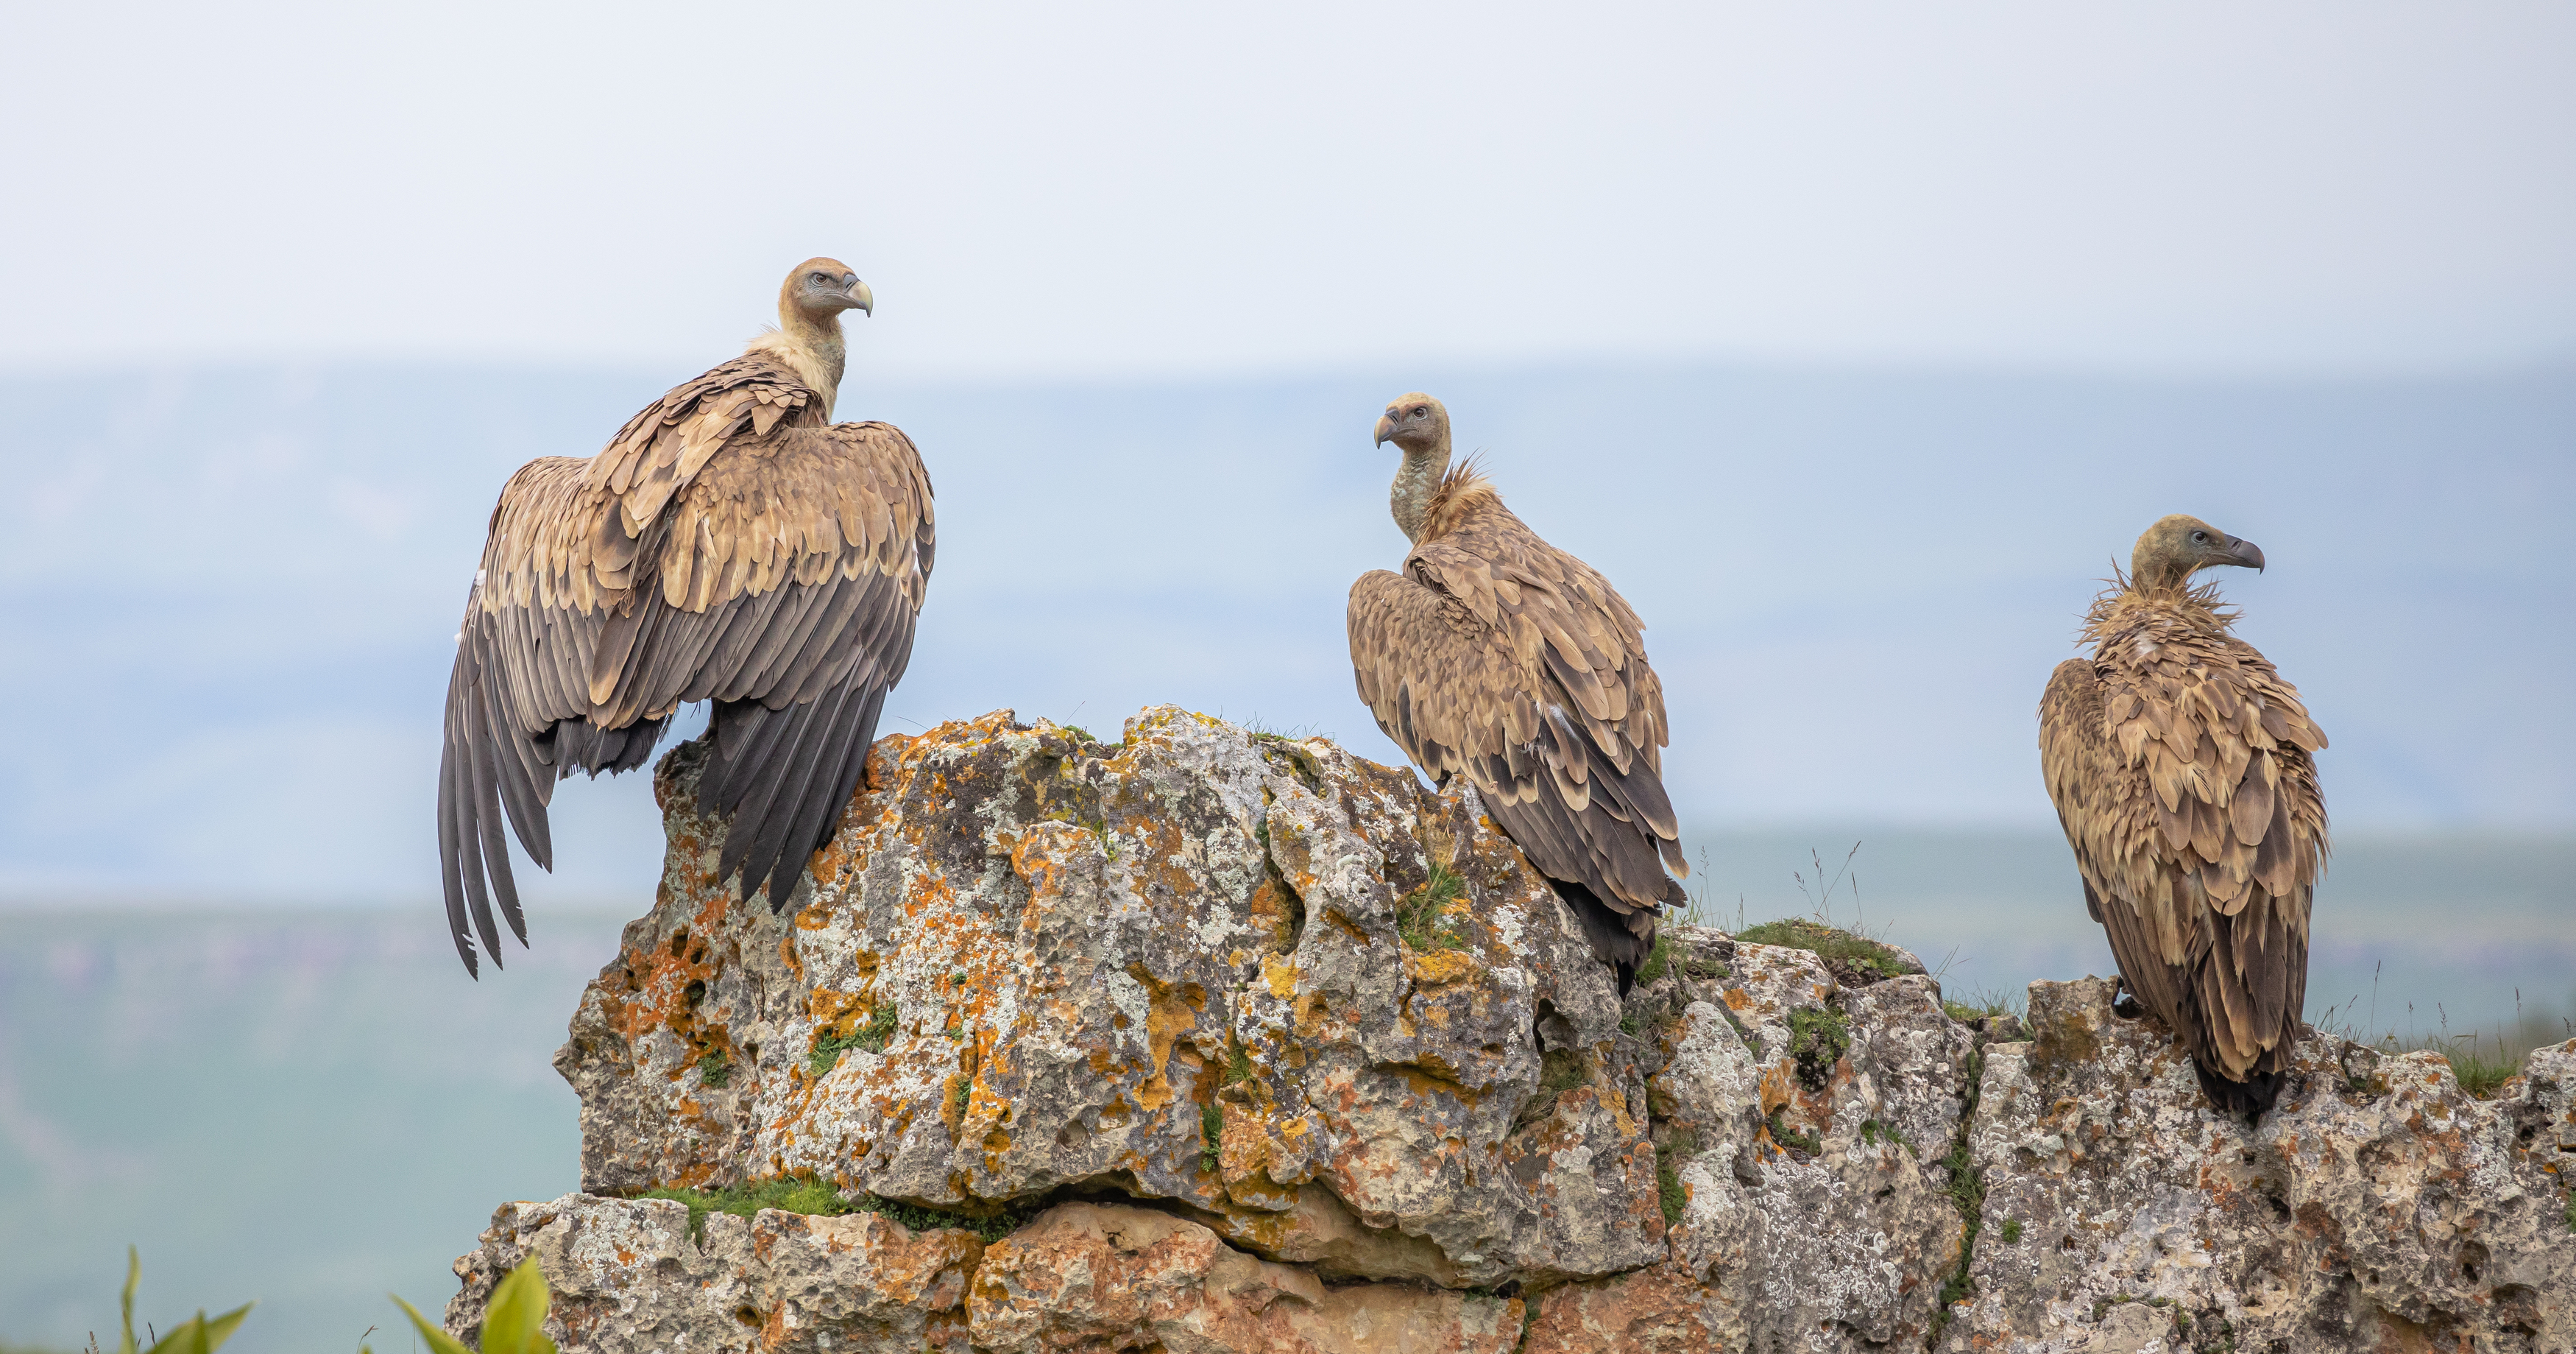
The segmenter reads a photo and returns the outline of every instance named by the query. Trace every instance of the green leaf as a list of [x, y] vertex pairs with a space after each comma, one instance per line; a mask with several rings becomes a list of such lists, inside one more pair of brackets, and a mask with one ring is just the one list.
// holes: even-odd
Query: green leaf
[[135, 1297], [139, 1284], [139, 1251], [129, 1244], [129, 1273], [122, 1292], [121, 1311], [123, 1332], [118, 1354], [140, 1354], [132, 1328], [132, 1317]]
[[429, 1323], [407, 1302], [398, 1296], [388, 1294], [409, 1318], [433, 1354], [474, 1354], [440, 1328]]
[[211, 1354], [231, 1337], [255, 1304], [246, 1305], [209, 1322], [201, 1308], [191, 1319], [159, 1339], [151, 1348], [148, 1354]]
[[213, 1319], [205, 1324], [208, 1351], [218, 1348], [229, 1339], [242, 1323], [255, 1303], [251, 1303]]
[[487, 1309], [482, 1328], [483, 1354], [556, 1354], [555, 1346], [540, 1330], [550, 1303], [550, 1292], [533, 1255], [518, 1266], [498, 1285]]

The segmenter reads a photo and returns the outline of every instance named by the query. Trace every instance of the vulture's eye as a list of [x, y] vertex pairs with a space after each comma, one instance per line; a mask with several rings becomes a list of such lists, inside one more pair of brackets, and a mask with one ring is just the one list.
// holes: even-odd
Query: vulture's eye
[[2206, 543], [2209, 539], [2208, 534], [2204, 531], [2194, 531], [2192, 538], [2195, 542], [2202, 543]]

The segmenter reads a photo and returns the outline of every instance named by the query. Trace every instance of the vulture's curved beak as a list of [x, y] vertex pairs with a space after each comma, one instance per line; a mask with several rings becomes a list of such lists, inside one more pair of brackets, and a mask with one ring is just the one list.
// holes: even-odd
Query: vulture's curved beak
[[1374, 445], [1383, 445], [1396, 435], [1394, 422], [1391, 417], [1382, 415], [1375, 425], [1374, 432]]
[[844, 275], [845, 290], [853, 308], [859, 309], [872, 317], [873, 311], [873, 296], [867, 285], [853, 274]]
[[2239, 538], [2231, 538], [2231, 545], [2225, 556], [2228, 562], [2239, 566], [2255, 568], [2259, 573], [2265, 569], [2265, 558], [2260, 548], [2253, 543]]

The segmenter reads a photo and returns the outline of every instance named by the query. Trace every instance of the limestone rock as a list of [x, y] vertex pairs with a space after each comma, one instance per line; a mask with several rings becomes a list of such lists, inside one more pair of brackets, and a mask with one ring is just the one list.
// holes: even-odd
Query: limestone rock
[[1974, 1037], [1942, 1012], [1934, 980], [1914, 974], [1847, 989], [1809, 952], [1683, 932], [1676, 941], [1688, 951], [1672, 980], [1688, 1001], [1657, 1037], [1648, 1094], [1668, 1163], [1687, 1198], [1663, 1263], [1634, 1273], [1550, 1290], [1539, 1296], [1528, 1351], [1735, 1349], [1854, 1350], [1921, 1341], [1933, 1325], [1941, 1281], [1954, 1268], [1965, 1224], [1951, 1197], [1945, 1160], [1961, 1124]]
[[[1224, 1216], [1228, 1233], [1279, 1256], [1328, 1258], [1279, 1235], [1337, 1207], [1416, 1259], [1408, 1274], [1448, 1284], [1539, 1283], [1614, 1273], [1659, 1259], [1663, 1240], [1643, 1095], [1611, 982], [1552, 889], [1488, 826], [1469, 787], [1441, 794], [1317, 739], [1292, 743], [1163, 706], [1137, 716], [1118, 746], [1004, 713], [879, 743], [861, 793], [784, 917], [741, 904], [713, 873], [720, 831], [695, 813], [699, 744], [678, 748], [657, 772], [671, 846], [656, 908], [627, 929], [623, 953], [587, 992], [557, 1064], [582, 1098], [584, 1188], [603, 1194], [810, 1173], [850, 1190], [965, 1212], [1071, 1192], [1114, 1191]], [[1398, 904], [1423, 891], [1435, 866], [1456, 876], [1464, 893], [1398, 933]]]
[[546, 1330], [562, 1349], [599, 1354], [757, 1349], [772, 1354], [912, 1354], [969, 1349], [965, 1290], [984, 1248], [972, 1232], [946, 1228], [916, 1233], [875, 1214], [823, 1218], [766, 1210], [749, 1220], [720, 1213], [705, 1216], [702, 1238], [690, 1237], [687, 1206], [666, 1200], [619, 1200], [576, 1194], [547, 1203], [511, 1203], [499, 1209], [479, 1248], [455, 1265], [464, 1288], [446, 1310], [446, 1328], [464, 1338], [476, 1332], [499, 1279], [533, 1253], [554, 1293]]
[[1205, 1226], [1128, 1205], [1061, 1205], [990, 1249], [976, 1277], [971, 1302], [974, 1338], [993, 1354], [1026, 1354], [1065, 1349], [1161, 1349], [1176, 1354], [1241, 1354], [1246, 1351], [1306, 1354], [1351, 1350], [1352, 1354], [1506, 1354], [1520, 1335], [1520, 1301], [1400, 1284], [1365, 1284], [1328, 1288], [1306, 1269], [1259, 1260], [1229, 1247]]
[[1988, 1047], [1979, 1110], [1969, 1140], [1986, 1185], [1984, 1220], [1970, 1271], [1975, 1293], [1948, 1331], [1946, 1350], [2567, 1350], [2576, 1347], [2576, 1240], [2566, 1183], [2576, 1172], [2576, 1121], [2569, 1118], [2576, 1042], [2534, 1055], [2524, 1075], [2492, 1100], [2471, 1099], [2436, 1053], [2379, 1056], [2360, 1046], [2318, 1036], [2303, 1042], [2281, 1101], [2253, 1129], [2207, 1108], [2183, 1053], [2156, 1021], [2116, 1016], [2108, 980], [2032, 985], [2028, 1042]]
[[[1949, 1019], [1935, 977], [1742, 941], [1671, 918], [1624, 1003], [1560, 900], [1486, 818], [1472, 789], [1429, 792], [1408, 772], [1164, 707], [1142, 712], [1117, 745], [1005, 712], [879, 743], [863, 790], [781, 915], [713, 878], [720, 828], [694, 812], [702, 746], [680, 747], [656, 771], [671, 845], [658, 899], [584, 997], [556, 1063], [581, 1098], [584, 1195], [504, 1206], [460, 1273], [449, 1329], [470, 1336], [499, 1277], [534, 1254], [557, 1292], [550, 1328], [567, 1354], [637, 1351], [1528, 1351], [1950, 1351], [2358, 1354], [2409, 1349], [2576, 1352], [2576, 1042], [2543, 1051], [2492, 1100], [2464, 1096], [2443, 1060], [2309, 1038], [2280, 1106], [2253, 1129], [2208, 1111], [2183, 1055], [2155, 1022], [2117, 1017], [2105, 981], [2034, 984], [2027, 1018]], [[880, 1214], [709, 1216], [694, 1236], [683, 1204], [626, 1198], [654, 1186], [717, 1187], [813, 1175], [846, 1192], [1021, 1226], [911, 1230]]]
[[1327, 1286], [1308, 1269], [1264, 1261], [1227, 1245], [1205, 1226], [1160, 1212], [1113, 1204], [1060, 1204], [989, 1249], [963, 1229], [913, 1232], [882, 1216], [810, 1217], [766, 1209], [750, 1220], [711, 1213], [699, 1239], [689, 1236], [684, 1204], [575, 1195], [546, 1204], [503, 1205], [478, 1251], [457, 1262], [464, 1289], [447, 1309], [448, 1330], [472, 1339], [501, 1277], [533, 1253], [555, 1293], [546, 1330], [564, 1350], [601, 1354], [675, 1350], [789, 1354], [1022, 1354], [1069, 1349], [1157, 1349], [1187, 1354], [1504, 1354], [1520, 1339], [1521, 1301], [1397, 1282]]

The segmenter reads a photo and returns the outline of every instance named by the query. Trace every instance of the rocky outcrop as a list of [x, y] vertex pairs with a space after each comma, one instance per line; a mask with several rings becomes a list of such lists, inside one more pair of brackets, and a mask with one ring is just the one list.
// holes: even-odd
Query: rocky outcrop
[[[2027, 1030], [2007, 1017], [1970, 1027], [1944, 1014], [1936, 981], [1677, 925], [1623, 1003], [1568, 912], [1461, 787], [1438, 793], [1319, 740], [1290, 741], [1162, 707], [1141, 713], [1118, 744], [1002, 713], [880, 743], [837, 837], [782, 914], [743, 905], [714, 874], [719, 827], [695, 815], [698, 746], [676, 749], [657, 771], [671, 845], [659, 899], [585, 996], [557, 1065], [582, 1098], [583, 1194], [504, 1207], [460, 1272], [449, 1327], [471, 1333], [496, 1278], [533, 1252], [559, 1293], [551, 1327], [566, 1350], [2052, 1350], [2531, 1348], [2576, 1347], [2576, 1238], [2562, 1181], [2576, 1173], [2576, 1044], [2543, 1055], [2496, 1100], [2465, 1098], [2440, 1061], [2311, 1039], [2284, 1104], [2254, 1130], [2211, 1114], [2161, 1028], [2112, 1014], [2107, 983], [2035, 984]], [[704, 1215], [640, 1191], [741, 1186], [788, 1176], [822, 1180], [880, 1213]]]
[[1973, 1293], [1945, 1341], [1947, 1350], [2455, 1350], [2552, 1353], [2576, 1348], [2576, 1041], [2534, 1053], [2524, 1073], [2487, 1101], [2467, 1096], [2439, 1054], [2378, 1055], [2360, 1045], [2318, 1037], [2302, 1043], [2288, 1093], [2253, 1129], [2204, 1109], [2190, 1065], [2160, 1025], [2115, 1014], [2108, 980], [2032, 985], [2029, 1041], [1990, 1047], [1969, 1148], [1985, 1182], [1984, 1221], [1968, 1271]]

